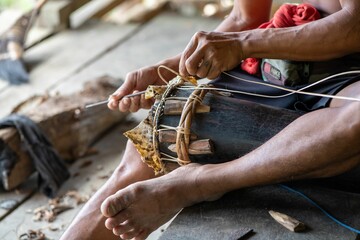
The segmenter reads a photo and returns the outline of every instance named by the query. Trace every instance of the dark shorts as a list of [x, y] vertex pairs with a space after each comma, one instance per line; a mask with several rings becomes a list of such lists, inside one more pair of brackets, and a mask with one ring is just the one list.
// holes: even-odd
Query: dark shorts
[[[284, 108], [292, 110], [303, 111], [307, 112], [323, 108], [328, 107], [331, 99], [325, 97], [311, 96], [299, 94], [293, 94], [289, 96], [280, 98], [268, 98], [258, 97], [241, 94], [234, 94], [234, 97], [275, 107]], [[276, 96], [288, 93], [286, 91], [273, 88], [267, 86], [259, 85], [242, 81], [224, 74], [210, 83], [215, 87], [236, 90], [260, 94]], [[348, 172], [335, 177], [315, 180], [311, 180], [312, 184], [319, 184], [324, 186], [352, 192], [360, 193], [360, 165], [354, 169]], [[360, 81], [360, 74], [354, 74], [333, 78], [305, 90], [307, 91], [331, 95], [334, 95], [347, 86], [355, 82]], [[240, 70], [236, 71], [232, 70], [227, 73], [256, 82], [265, 82], [260, 78], [255, 77], [245, 73]], [[291, 87], [286, 87], [295, 90], [302, 88], [307, 85], [301, 85], [303, 86]]]
[[[285, 97], [277, 98], [269, 98], [253, 96], [242, 94], [234, 94], [235, 97], [250, 101], [268, 105], [275, 107], [284, 108], [294, 110], [304, 111], [306, 112], [326, 107], [329, 105], [331, 98], [322, 97], [305, 95], [296, 93]], [[215, 87], [235, 90], [266, 95], [277, 96], [286, 94], [289, 92], [270, 87], [242, 81], [224, 74], [222, 74], [216, 79], [210, 82]], [[349, 75], [339, 76], [320, 83], [305, 90], [306, 91], [330, 95], [334, 95], [347, 86], [355, 82], [360, 81], [360, 74], [351, 74]], [[257, 82], [264, 82], [261, 78], [244, 73], [240, 70], [234, 70], [227, 72], [238, 77]], [[295, 87], [287, 87], [285, 88], [296, 90], [307, 85], [300, 85]]]

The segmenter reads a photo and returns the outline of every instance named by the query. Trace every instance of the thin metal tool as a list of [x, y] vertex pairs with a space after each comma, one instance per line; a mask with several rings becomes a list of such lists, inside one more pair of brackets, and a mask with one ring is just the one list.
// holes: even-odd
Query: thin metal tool
[[[102, 101], [86, 105], [85, 108], [85, 109], [101, 105], [106, 104], [110, 101], [109, 100], [105, 100], [103, 101]], [[123, 98], [127, 98], [137, 96], [145, 93], [147, 91], [143, 91], [139, 92], [123, 96], [120, 100], [119, 98], [119, 101], [123, 99]]]

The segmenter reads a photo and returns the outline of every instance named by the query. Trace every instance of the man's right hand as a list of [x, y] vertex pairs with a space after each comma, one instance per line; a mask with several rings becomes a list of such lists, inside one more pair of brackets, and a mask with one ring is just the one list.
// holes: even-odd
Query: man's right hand
[[[156, 66], [145, 67], [127, 74], [124, 84], [119, 87], [109, 98], [108, 107], [112, 110], [119, 109], [119, 111], [124, 112], [128, 111], [133, 112], [137, 112], [140, 108], [149, 109], [153, 103], [153, 99], [145, 100], [144, 95], [127, 98], [122, 98], [126, 95], [134, 93], [145, 90], [150, 85], [162, 85], [166, 84], [159, 78], [157, 71], [158, 65], [154, 65]], [[164, 73], [163, 75], [166, 80], [170, 80], [175, 76], [168, 73]]]

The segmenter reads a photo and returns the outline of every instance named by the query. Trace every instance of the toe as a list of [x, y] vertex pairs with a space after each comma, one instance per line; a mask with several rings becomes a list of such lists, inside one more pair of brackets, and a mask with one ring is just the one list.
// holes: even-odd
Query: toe
[[119, 225], [112, 229], [112, 230], [114, 234], [115, 235], [119, 236], [128, 232], [134, 231], [138, 231], [136, 229], [133, 225], [128, 223], [124, 223], [124, 224]]
[[101, 211], [104, 216], [109, 218], [114, 216], [120, 212], [122, 210], [128, 207], [128, 202], [125, 194], [122, 194], [120, 191], [115, 194], [109, 197], [102, 203], [101, 207]]
[[130, 216], [131, 216], [128, 210], [124, 210], [120, 212], [115, 216], [111, 218], [108, 218], [105, 222], [105, 224], [106, 228], [110, 229], [110, 230], [115, 227], [121, 224], [129, 224]]
[[134, 240], [144, 240], [149, 236], [151, 231], [147, 230], [144, 230], [140, 232], [138, 236], [137, 234], [137, 236], [132, 239]]
[[140, 234], [141, 231], [137, 230], [138, 229], [134, 229], [132, 230], [120, 235], [121, 238], [124, 239], [132, 239]]

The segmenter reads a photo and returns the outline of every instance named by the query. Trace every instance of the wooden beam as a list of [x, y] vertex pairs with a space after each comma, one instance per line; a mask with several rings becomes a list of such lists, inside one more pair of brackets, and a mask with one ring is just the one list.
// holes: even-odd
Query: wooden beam
[[59, 13], [60, 19], [61, 24], [67, 28], [68, 28], [71, 26], [70, 17], [72, 13], [83, 6], [91, 1], [92, 0], [75, 0], [73, 1], [72, 1], [64, 8], [60, 10], [60, 15]]

